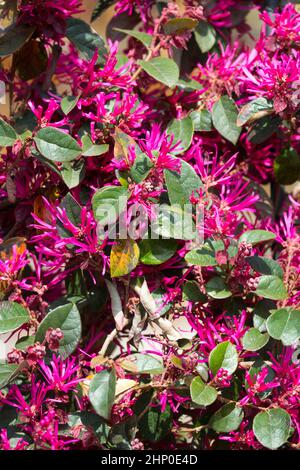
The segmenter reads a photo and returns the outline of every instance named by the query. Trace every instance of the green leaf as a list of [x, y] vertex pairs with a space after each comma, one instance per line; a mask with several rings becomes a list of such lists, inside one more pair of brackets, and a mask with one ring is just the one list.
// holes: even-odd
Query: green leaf
[[92, 199], [92, 206], [95, 219], [99, 222], [104, 226], [107, 224], [113, 224], [117, 219], [119, 215], [123, 212], [127, 205], [127, 201], [128, 195], [127, 189], [121, 186], [105, 186], [97, 191], [94, 195]]
[[162, 83], [171, 88], [176, 85], [179, 78], [179, 69], [176, 63], [172, 59], [160, 57], [156, 57], [148, 61], [142, 61], [144, 60], [137, 61], [142, 68], [147, 73], [156, 80]]
[[107, 420], [110, 418], [111, 412], [115, 397], [116, 385], [116, 374], [114, 369], [111, 370], [113, 371], [103, 370], [95, 375], [91, 381], [89, 388], [89, 398], [91, 403], [97, 414]]
[[245, 232], [241, 235], [239, 239], [239, 243], [244, 242], [250, 243], [253, 245], [255, 245], [259, 243], [272, 240], [276, 238], [276, 235], [272, 232], [271, 232], [264, 230], [251, 230]]
[[173, 154], [179, 154], [188, 149], [191, 143], [193, 136], [194, 131], [193, 122], [189, 116], [183, 119], [173, 119], [169, 125], [168, 124], [167, 133], [169, 135], [174, 135], [174, 144], [181, 142], [178, 148], [172, 151]]
[[29, 322], [30, 318], [28, 311], [21, 305], [15, 302], [7, 301], [0, 301], [0, 334], [16, 330], [25, 323]]
[[62, 305], [49, 312], [39, 325], [36, 335], [36, 341], [43, 343], [46, 333], [49, 328], [59, 328], [63, 331], [64, 336], [60, 343], [58, 352], [64, 359], [74, 352], [81, 337], [81, 320], [79, 312], [75, 304], [68, 304]]
[[273, 408], [268, 410], [258, 413], [255, 417], [253, 421], [253, 431], [255, 436], [260, 443], [265, 447], [269, 449], [274, 450], [280, 447], [285, 444], [288, 439], [290, 431], [291, 423], [291, 419], [289, 413], [284, 410], [280, 408]]
[[216, 266], [217, 262], [215, 258], [215, 252], [209, 247], [203, 247], [201, 248], [192, 250], [185, 255], [185, 260], [189, 263], [193, 265], [208, 267], [209, 266]]
[[217, 130], [223, 137], [231, 142], [235, 145], [238, 141], [241, 131], [241, 129], [236, 125], [237, 115], [237, 109], [235, 104], [233, 100], [227, 96], [222, 96], [214, 105], [212, 111], [212, 118], [214, 126]]
[[204, 109], [199, 111], [194, 111], [190, 114], [190, 118], [192, 119], [195, 131], [201, 131], [199, 132], [208, 131], [206, 132], [212, 131], [212, 117], [211, 113], [207, 110]]
[[18, 364], [6, 364], [0, 363], [0, 389], [4, 388], [7, 384], [15, 378], [18, 373], [20, 369], [20, 365]]
[[111, 277], [120, 277], [125, 275], [131, 272], [137, 265], [139, 261], [139, 255], [140, 253], [139, 248], [136, 242], [127, 238], [126, 240], [120, 240], [112, 247], [110, 257], [110, 271]]
[[271, 337], [278, 340], [281, 340], [285, 346], [289, 346], [297, 342], [300, 337], [300, 310], [296, 310], [290, 307], [286, 308], [282, 308], [272, 312], [271, 316], [267, 320], [266, 324], [267, 330]]
[[5, 33], [0, 39], [0, 58], [14, 53], [20, 49], [30, 38], [35, 30], [35, 27], [26, 25], [19, 24], [15, 24], [5, 32]]
[[182, 208], [177, 205], [171, 206], [165, 204], [161, 204], [159, 208], [157, 219], [155, 221], [152, 226], [153, 233], [162, 237], [170, 239], [190, 240], [195, 237], [196, 231], [195, 224], [191, 217], [191, 212], [184, 211]]
[[273, 113], [274, 111], [272, 102], [263, 97], [260, 97], [248, 103], [242, 107], [238, 115], [237, 120], [237, 125], [240, 126], [254, 122], [254, 121]]
[[267, 318], [271, 315], [271, 310], [276, 308], [276, 302], [268, 299], [263, 299], [256, 303], [256, 304], [253, 310], [253, 323], [254, 327], [258, 329], [261, 333], [266, 331], [266, 322]]
[[197, 26], [198, 22], [196, 19], [194, 19], [186, 17], [181, 17], [183, 18], [172, 18], [167, 21], [163, 26], [163, 29], [166, 34], [171, 35], [179, 35], [192, 30]]
[[82, 153], [83, 156], [88, 157], [99, 156], [105, 153], [109, 150], [109, 145], [107, 144], [102, 144], [100, 145], [93, 145], [88, 149]]
[[29, 346], [34, 344], [35, 340], [35, 336], [33, 335], [31, 336], [25, 336], [21, 338], [16, 342], [15, 347], [15, 348], [20, 350], [24, 350]]
[[103, 144], [97, 145], [93, 144], [93, 143], [90, 136], [86, 134], [81, 138], [83, 149], [82, 155], [86, 157], [98, 156], [102, 154], [107, 152], [109, 148], [109, 144]]
[[202, 53], [205, 53], [209, 51], [214, 45], [216, 41], [216, 32], [213, 26], [209, 23], [205, 21], [200, 21], [194, 33], [195, 35], [195, 39]]
[[273, 275], [263, 275], [258, 278], [258, 285], [255, 291], [256, 294], [263, 297], [274, 300], [282, 300], [287, 298], [287, 291], [282, 280], [278, 277]]
[[142, 438], [151, 442], [158, 442], [164, 438], [168, 434], [171, 429], [172, 425], [172, 413], [168, 404], [164, 411], [162, 412], [160, 407], [151, 407], [147, 413], [143, 415], [139, 422], [139, 428]]
[[274, 275], [279, 276], [277, 277], [283, 278], [283, 271], [280, 265], [274, 260], [273, 259], [259, 256], [251, 256], [246, 258], [247, 261], [254, 270], [261, 274]]
[[97, 3], [93, 10], [92, 14], [91, 19], [92, 22], [96, 20], [104, 11], [114, 3], [114, 0], [97, 0]]
[[217, 398], [217, 390], [213, 387], [204, 383], [200, 377], [195, 377], [192, 381], [190, 386], [190, 390], [192, 401], [197, 404], [203, 406], [208, 406], [214, 402]]
[[79, 52], [84, 58], [89, 60], [92, 59], [95, 52], [97, 49], [99, 51], [98, 62], [102, 64], [105, 62], [105, 56], [107, 52], [104, 41], [87, 23], [80, 19], [71, 17], [67, 20], [67, 24], [66, 37], [72, 42]]
[[225, 405], [215, 413], [211, 417], [208, 424], [214, 431], [219, 433], [228, 432], [234, 431], [238, 429], [242, 421], [244, 415], [242, 408], [235, 405], [235, 403], [229, 403]]
[[70, 427], [79, 426], [83, 426], [86, 432], [92, 429], [95, 434], [99, 440], [101, 444], [105, 444], [108, 438], [109, 428], [105, 420], [93, 412], [88, 411], [85, 410], [81, 411], [77, 411], [74, 413], [68, 413], [68, 424]]
[[151, 46], [152, 40], [153, 39], [152, 35], [142, 32], [134, 30], [123, 29], [119, 28], [114, 28], [114, 30], [124, 33], [133, 37], [141, 42], [147, 47], [149, 48]]
[[164, 371], [164, 367], [163, 363], [161, 359], [156, 357], [149, 354], [144, 354], [137, 353], [126, 356], [125, 360], [121, 361], [122, 368], [134, 374], [160, 374]]
[[232, 294], [229, 288], [221, 277], [217, 276], [216, 276], [212, 278], [207, 282], [206, 287], [207, 294], [211, 297], [215, 299], [224, 299], [229, 297], [233, 295]]
[[13, 128], [7, 123], [2, 119], [0, 119], [0, 146], [6, 147], [9, 146], [13, 146], [18, 138], [17, 134]]
[[176, 251], [177, 245], [176, 241], [163, 239], [158, 240], [154, 239], [146, 239], [141, 241], [139, 245], [140, 251], [140, 260], [143, 264], [150, 265], [158, 265], [163, 263], [172, 257]]
[[76, 106], [78, 102], [79, 98], [79, 96], [65, 96], [61, 101], [61, 108], [64, 114], [66, 115], [70, 113]]
[[248, 138], [251, 142], [255, 144], [259, 144], [264, 142], [274, 134], [278, 130], [280, 123], [281, 125], [281, 121], [280, 116], [276, 115], [274, 116], [267, 116], [260, 119], [259, 121], [255, 122], [248, 134]]
[[211, 352], [209, 356], [209, 365], [210, 369], [215, 376], [220, 368], [225, 369], [231, 376], [236, 369], [238, 365], [238, 354], [235, 345], [234, 345], [228, 341], [226, 341], [217, 345]]
[[190, 203], [190, 198], [194, 192], [198, 191], [202, 187], [202, 183], [199, 177], [196, 173], [192, 166], [183, 160], [180, 160], [181, 166], [180, 173], [168, 169], [164, 171], [164, 174], [168, 192], [168, 196], [171, 204], [174, 205], [178, 204], [181, 206], [183, 206]]
[[[78, 227], [81, 222], [81, 212], [82, 208], [71, 194], [67, 192], [67, 194], [62, 200], [59, 207], [65, 210], [68, 218], [72, 224]], [[57, 224], [57, 230], [61, 238], [68, 238], [72, 236], [72, 233], [67, 230], [64, 226], [58, 219]]]
[[274, 164], [274, 171], [275, 177], [277, 182], [284, 185], [292, 184], [296, 182], [296, 181], [300, 179], [300, 156], [296, 150], [292, 148], [287, 148], [282, 151], [276, 158]]
[[78, 160], [74, 162], [73, 163], [65, 162], [61, 169], [61, 175], [64, 182], [68, 187], [70, 189], [72, 189], [76, 187], [80, 184], [83, 179], [85, 175], [85, 168], [84, 161], [82, 160]]
[[131, 444], [134, 439], [136, 435], [137, 429], [137, 419], [136, 415], [132, 415], [124, 421], [123, 421], [118, 424], [114, 424], [110, 427], [108, 440], [106, 443], [109, 447], [115, 450], [128, 450], [128, 451], [132, 450]]
[[195, 281], [188, 281], [184, 284], [183, 289], [183, 300], [186, 300], [196, 302], [203, 302], [207, 300], [207, 297], [200, 291], [199, 284]]
[[136, 183], [139, 183], [143, 181], [149, 174], [154, 165], [150, 158], [145, 154], [143, 153], [139, 153], [136, 157], [130, 171], [130, 174], [133, 179]]
[[38, 131], [34, 139], [38, 149], [42, 155], [52, 161], [63, 162], [68, 162], [73, 160], [81, 154], [82, 150], [78, 143], [68, 134], [64, 132], [53, 127], [49, 126]]
[[203, 89], [203, 85], [193, 79], [185, 80], [187, 79], [179, 79], [177, 83], [177, 86], [187, 91], [201, 90]]
[[268, 333], [261, 333], [258, 329], [254, 328], [250, 328], [245, 334], [242, 340], [243, 347], [245, 350], [252, 351], [256, 351], [262, 348], [267, 344], [269, 340], [269, 336]]

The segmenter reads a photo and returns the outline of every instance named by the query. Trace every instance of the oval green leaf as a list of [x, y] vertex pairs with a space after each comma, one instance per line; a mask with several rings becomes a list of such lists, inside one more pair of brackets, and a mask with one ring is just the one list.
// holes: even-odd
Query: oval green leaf
[[18, 136], [12, 126], [11, 126], [2, 119], [0, 119], [0, 146], [6, 147], [9, 146], [13, 146], [18, 138]]
[[254, 328], [250, 328], [245, 334], [242, 341], [243, 347], [245, 350], [252, 351], [256, 351], [262, 348], [267, 344], [269, 340], [269, 336], [268, 333], [261, 333], [258, 329]]
[[139, 245], [140, 251], [140, 259], [143, 264], [150, 265], [158, 265], [163, 263], [172, 257], [176, 251], [177, 245], [176, 241], [163, 239], [158, 240], [154, 239], [146, 239], [141, 241]]
[[272, 240], [276, 238], [276, 235], [272, 232], [271, 232], [264, 230], [251, 230], [245, 232], [241, 235], [239, 239], [239, 243], [244, 242], [250, 243], [253, 245], [255, 245], [259, 243]]
[[21, 305], [15, 302], [7, 301], [0, 301], [0, 333], [5, 333], [16, 330], [18, 328], [29, 321], [30, 317], [28, 311]]
[[196, 249], [189, 252], [185, 255], [185, 260], [189, 263], [193, 265], [208, 267], [209, 266], [216, 266], [217, 262], [215, 258], [215, 254], [213, 250], [212, 250], [208, 248], [204, 247], [202, 248]]
[[263, 275], [258, 278], [258, 284], [256, 290], [253, 292], [259, 296], [270, 299], [275, 300], [282, 300], [287, 298], [287, 291], [282, 280], [279, 277], [271, 275]]
[[273, 311], [270, 317], [268, 317], [266, 324], [267, 330], [271, 337], [278, 340], [281, 340], [284, 345], [287, 346], [291, 345], [297, 342], [300, 337], [300, 310], [296, 310], [292, 308], [282, 308], [275, 311]]
[[217, 390], [213, 387], [204, 383], [200, 377], [195, 377], [192, 381], [190, 386], [190, 390], [192, 401], [197, 404], [203, 406], [208, 406], [214, 402], [217, 398]]
[[103, 225], [109, 224], [113, 224], [126, 207], [127, 203], [128, 194], [127, 189], [121, 186], [105, 186], [97, 191], [94, 195], [92, 199], [92, 206], [95, 219]]
[[232, 142], [235, 146], [239, 138], [242, 129], [238, 127], [236, 123], [238, 114], [236, 106], [233, 100], [227, 96], [222, 96], [214, 105], [212, 111], [212, 118], [214, 126], [217, 130], [223, 137], [231, 142]]
[[175, 86], [178, 81], [179, 77], [179, 69], [176, 63], [172, 59], [160, 57], [156, 57], [148, 61], [141, 60], [138, 62], [142, 69], [155, 79], [160, 82], [171, 88], [171, 87]]
[[192, 166], [183, 160], [181, 160], [181, 165], [180, 172], [173, 171], [169, 170], [165, 170], [164, 172], [170, 203], [173, 205], [180, 204], [178, 205], [183, 206], [190, 203], [189, 199], [193, 193], [201, 188], [202, 183], [199, 177], [196, 173]]
[[291, 424], [291, 420], [290, 416], [288, 412], [280, 408], [274, 408], [269, 410], [263, 411], [256, 415], [253, 421], [253, 431], [255, 436], [262, 445], [267, 448], [273, 450], [277, 449], [287, 442], [287, 438], [288, 440]]
[[98, 63], [104, 63], [105, 61], [104, 57], [107, 53], [104, 41], [86, 22], [78, 18], [72, 18], [67, 19], [67, 25], [66, 36], [74, 45], [82, 56], [87, 59], [92, 59], [95, 52], [97, 49], [99, 52]]
[[232, 294], [225, 282], [221, 277], [217, 276], [216, 276], [212, 278], [207, 282], [206, 287], [207, 294], [211, 297], [215, 299], [224, 299], [232, 296]]
[[209, 356], [209, 365], [210, 369], [215, 376], [220, 368], [227, 370], [228, 374], [232, 374], [236, 369], [238, 365], [238, 354], [236, 348], [237, 347], [228, 341], [226, 341], [217, 345], [211, 352]]
[[81, 154], [82, 150], [78, 143], [68, 134], [64, 132], [53, 127], [50, 126], [39, 130], [34, 139], [38, 149], [43, 156], [52, 161], [61, 162], [66, 162], [71, 161], [78, 157]]
[[89, 388], [89, 398], [91, 403], [97, 414], [107, 420], [110, 418], [112, 406], [115, 398], [116, 384], [116, 374], [113, 368], [113, 371], [104, 370], [96, 374], [91, 381]]
[[79, 312], [75, 304], [66, 304], [56, 308], [48, 313], [46, 317], [42, 321], [39, 326], [36, 335], [36, 341], [43, 343], [46, 333], [49, 328], [59, 328], [63, 331], [64, 336], [60, 343], [58, 352], [64, 359], [74, 352], [81, 337], [81, 320]]
[[215, 413], [211, 417], [208, 424], [214, 431], [219, 433], [222, 432], [230, 432], [238, 429], [242, 421], [244, 414], [242, 408], [235, 405], [235, 403], [229, 403], [225, 405]]
[[193, 137], [194, 129], [193, 120], [189, 116], [183, 119], [173, 119], [169, 125], [167, 129], [167, 134], [174, 137], [174, 144], [179, 143], [178, 148], [172, 151], [173, 154], [179, 154], [188, 149], [191, 143]]

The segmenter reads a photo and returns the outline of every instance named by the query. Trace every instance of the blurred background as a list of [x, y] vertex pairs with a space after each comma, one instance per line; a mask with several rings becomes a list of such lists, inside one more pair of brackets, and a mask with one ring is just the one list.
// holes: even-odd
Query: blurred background
[[[94, 29], [101, 35], [105, 37], [106, 26], [109, 21], [114, 14], [114, 7], [113, 5], [105, 11], [93, 24]], [[90, 22], [91, 15], [94, 8], [97, 2], [96, 0], [83, 0], [83, 6], [85, 10], [86, 10], [84, 14], [80, 15], [79, 16], [86, 21]], [[253, 30], [253, 33], [255, 36], [259, 34], [260, 28], [260, 23], [257, 11], [252, 11], [248, 16], [248, 22]]]
[[[92, 27], [106, 40], [106, 29], [109, 22], [114, 15], [114, 4], [104, 11], [102, 15], [95, 21], [92, 23]], [[97, 4], [97, 0], [82, 0], [84, 12], [79, 15], [78, 16], [85, 21], [91, 25], [91, 18], [93, 10]], [[257, 11], [251, 11], [248, 17], [248, 22], [251, 27], [253, 36], [258, 36], [260, 29], [261, 25]], [[1, 82], [0, 85], [0, 93], [3, 97], [0, 101], [0, 114], [8, 115], [9, 113], [7, 96], [5, 97], [1, 91]], [[9, 67], [11, 58], [8, 58], [5, 65]], [[251, 39], [249, 38], [245, 40], [251, 45]], [[0, 24], [0, 32], [2, 27], [6, 26]]]

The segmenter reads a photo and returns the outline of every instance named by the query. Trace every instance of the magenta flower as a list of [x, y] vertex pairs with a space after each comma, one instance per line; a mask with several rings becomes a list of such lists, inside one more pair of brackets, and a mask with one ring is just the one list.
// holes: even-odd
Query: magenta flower
[[[290, 47], [296, 45], [300, 40], [300, 15], [293, 4], [287, 3], [282, 9], [282, 11], [274, 13], [273, 18], [265, 11], [261, 12], [260, 16], [266, 24], [272, 28], [271, 37], [268, 42], [274, 51], [278, 45], [282, 48]], [[276, 42], [274, 45], [273, 38], [275, 38]]]
[[18, 439], [14, 446], [11, 444], [7, 434], [7, 429], [1, 429], [0, 434], [0, 446], [1, 450], [11, 451], [12, 450], [26, 450], [26, 447], [30, 444], [22, 438]]
[[75, 358], [69, 359], [64, 361], [60, 358], [53, 355], [52, 360], [48, 366], [42, 361], [39, 362], [39, 366], [42, 373], [46, 381], [47, 385], [47, 391], [52, 390], [57, 393], [63, 392], [64, 393], [68, 393], [75, 390], [77, 386], [84, 378], [77, 377], [80, 370], [80, 366], [76, 364]]
[[61, 39], [65, 33], [66, 19], [73, 15], [81, 12], [81, 0], [56, 0], [55, 2], [51, 0], [22, 0], [18, 6], [20, 11], [19, 22], [22, 24], [33, 25], [38, 27], [41, 34], [46, 38], [55, 39], [56, 41]]
[[298, 97], [299, 91], [299, 86], [300, 58], [297, 53], [292, 53], [290, 56], [283, 54], [279, 57], [278, 55], [272, 58], [265, 57], [257, 63], [255, 73], [251, 73], [247, 67], [243, 67], [244, 78], [243, 80], [249, 94], [253, 94], [253, 98], [260, 96], [264, 96], [274, 102], [274, 108], [277, 114], [287, 110], [288, 113], [295, 112], [299, 105], [299, 101]]

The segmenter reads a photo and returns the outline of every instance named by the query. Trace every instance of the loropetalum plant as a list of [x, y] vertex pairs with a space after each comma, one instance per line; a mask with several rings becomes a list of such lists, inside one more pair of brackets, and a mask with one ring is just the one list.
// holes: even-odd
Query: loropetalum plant
[[[107, 27], [106, 41], [77, 16], [83, 9], [80, 0], [14, 0], [1, 2], [1, 15], [5, 28], [0, 39], [1, 79], [5, 84], [10, 113], [0, 119], [1, 170], [0, 209], [0, 277], [1, 281], [0, 332], [8, 353], [0, 366], [0, 448], [5, 450], [134, 449], [299, 449], [300, 234], [299, 230], [300, 198], [296, 183], [300, 175], [300, 75], [300, 16], [297, 5], [280, 1], [187, 0], [168, 2], [152, 0], [122, 0], [114, 3], [115, 13]], [[246, 21], [251, 10], [261, 22], [261, 33], [256, 39]], [[114, 2], [96, 1], [92, 21]]]

